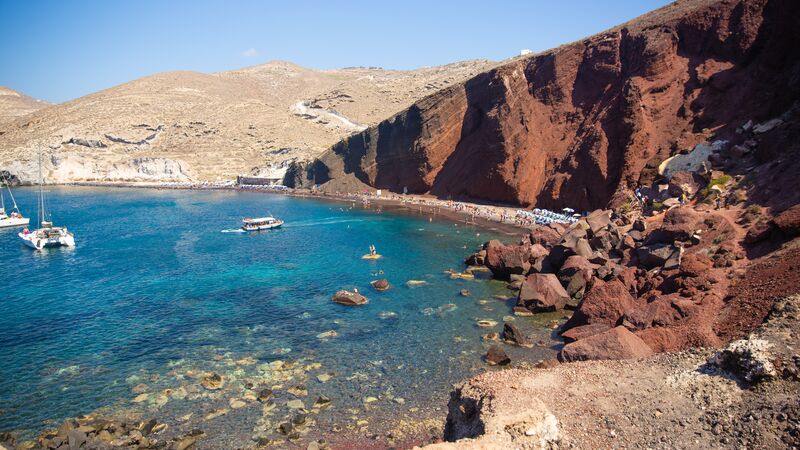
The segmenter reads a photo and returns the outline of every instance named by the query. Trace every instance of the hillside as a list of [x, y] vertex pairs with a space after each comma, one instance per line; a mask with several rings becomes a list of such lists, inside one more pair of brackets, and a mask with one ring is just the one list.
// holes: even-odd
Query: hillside
[[[441, 197], [465, 198], [550, 207], [570, 206], [582, 210], [623, 203], [636, 185], [652, 183], [660, 163], [674, 154], [691, 150], [696, 144], [734, 137], [736, 128], [750, 121], [763, 122], [785, 113], [800, 97], [800, 83], [796, 75], [800, 69], [800, 4], [786, 0], [719, 1], [711, 0], [684, 0], [667, 6], [605, 32], [550, 51], [513, 60], [425, 98], [391, 118], [335, 145], [304, 175], [303, 185], [322, 184], [325, 190], [345, 190], [364, 185], [400, 192], [431, 193]], [[789, 140], [768, 143], [778, 154], [795, 145]]]
[[9, 88], [0, 86], [0, 124], [11, 121], [18, 117], [28, 114], [43, 108], [49, 105], [48, 103], [35, 99]]
[[10, 122], [0, 123], [0, 166], [26, 181], [31, 180], [36, 159], [36, 148], [41, 147], [47, 151], [45, 172], [47, 180], [53, 182], [86, 181], [206, 181], [231, 180], [238, 175], [282, 171], [289, 162], [299, 159], [311, 159], [339, 140], [400, 111], [427, 94], [461, 81], [492, 66], [489, 61], [471, 61], [409, 71], [398, 71], [373, 68], [350, 68], [323, 71], [307, 69], [287, 62], [276, 61], [239, 70], [212, 74], [177, 72], [156, 74], [26, 115]]

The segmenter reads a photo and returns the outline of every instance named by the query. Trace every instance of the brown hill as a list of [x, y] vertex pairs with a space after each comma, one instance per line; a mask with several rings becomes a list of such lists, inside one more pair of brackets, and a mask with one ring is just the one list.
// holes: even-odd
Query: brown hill
[[[406, 186], [410, 192], [552, 207], [567, 206], [588, 209], [621, 202], [635, 185], [652, 181], [657, 166], [666, 158], [704, 141], [729, 138], [747, 120], [764, 121], [785, 113], [800, 96], [800, 3], [789, 0], [682, 0], [595, 36], [543, 53], [516, 59], [427, 97], [398, 114], [333, 146], [309, 170], [303, 184], [322, 183], [325, 189], [339, 190], [362, 184], [400, 192]], [[790, 141], [768, 143], [780, 154]]]
[[0, 123], [8, 122], [13, 120], [18, 117], [28, 114], [43, 108], [50, 104], [27, 96], [9, 88], [0, 86]]
[[313, 158], [339, 140], [400, 111], [427, 94], [464, 80], [492, 66], [489, 61], [471, 61], [409, 71], [386, 70], [374, 68], [350, 68], [335, 70], [310, 70], [287, 62], [275, 61], [263, 65], [222, 73], [171, 72], [146, 77], [65, 103], [49, 107], [0, 125], [0, 169], [6, 169], [30, 181], [34, 172], [36, 148], [41, 147], [48, 151], [45, 170], [48, 181], [154, 181], [187, 180], [206, 181], [229, 180], [240, 174], [270, 172], [281, 173], [290, 161]]

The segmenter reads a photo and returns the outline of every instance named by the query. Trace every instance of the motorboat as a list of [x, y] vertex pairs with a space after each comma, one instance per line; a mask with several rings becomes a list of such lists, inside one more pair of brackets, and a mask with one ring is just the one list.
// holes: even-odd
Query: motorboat
[[21, 213], [18, 208], [9, 185], [5, 183], [13, 203], [13, 207], [9, 215], [6, 211], [3, 194], [0, 190], [0, 228], [4, 228], [25, 226], [29, 224], [30, 220], [29, 218], [25, 218]]
[[273, 229], [281, 227], [285, 222], [281, 220], [270, 216], [266, 217], [256, 218], [247, 218], [243, 219], [243, 224], [241, 229], [245, 231], [261, 231]]
[[47, 214], [45, 206], [45, 198], [43, 188], [43, 181], [41, 171], [41, 150], [39, 156], [39, 193], [37, 213], [38, 215], [38, 229], [32, 230], [25, 229], [17, 235], [22, 239], [24, 244], [33, 249], [38, 250], [48, 247], [56, 247], [60, 246], [75, 247], [75, 242], [74, 235], [65, 227], [56, 227]]

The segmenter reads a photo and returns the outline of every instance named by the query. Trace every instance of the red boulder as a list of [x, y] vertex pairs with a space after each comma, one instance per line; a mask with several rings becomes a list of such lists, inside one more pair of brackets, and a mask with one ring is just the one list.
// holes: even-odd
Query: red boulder
[[588, 337], [565, 345], [558, 356], [561, 361], [566, 362], [588, 360], [615, 360], [646, 357], [653, 354], [652, 349], [640, 338], [623, 327], [619, 326], [605, 332]]

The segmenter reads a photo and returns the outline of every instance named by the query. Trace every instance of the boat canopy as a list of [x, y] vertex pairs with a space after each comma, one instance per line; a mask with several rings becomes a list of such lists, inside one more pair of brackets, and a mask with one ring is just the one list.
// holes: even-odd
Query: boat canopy
[[249, 224], [258, 223], [263, 223], [274, 222], [277, 220], [273, 217], [264, 217], [260, 218], [247, 218], [243, 219], [243, 223]]

